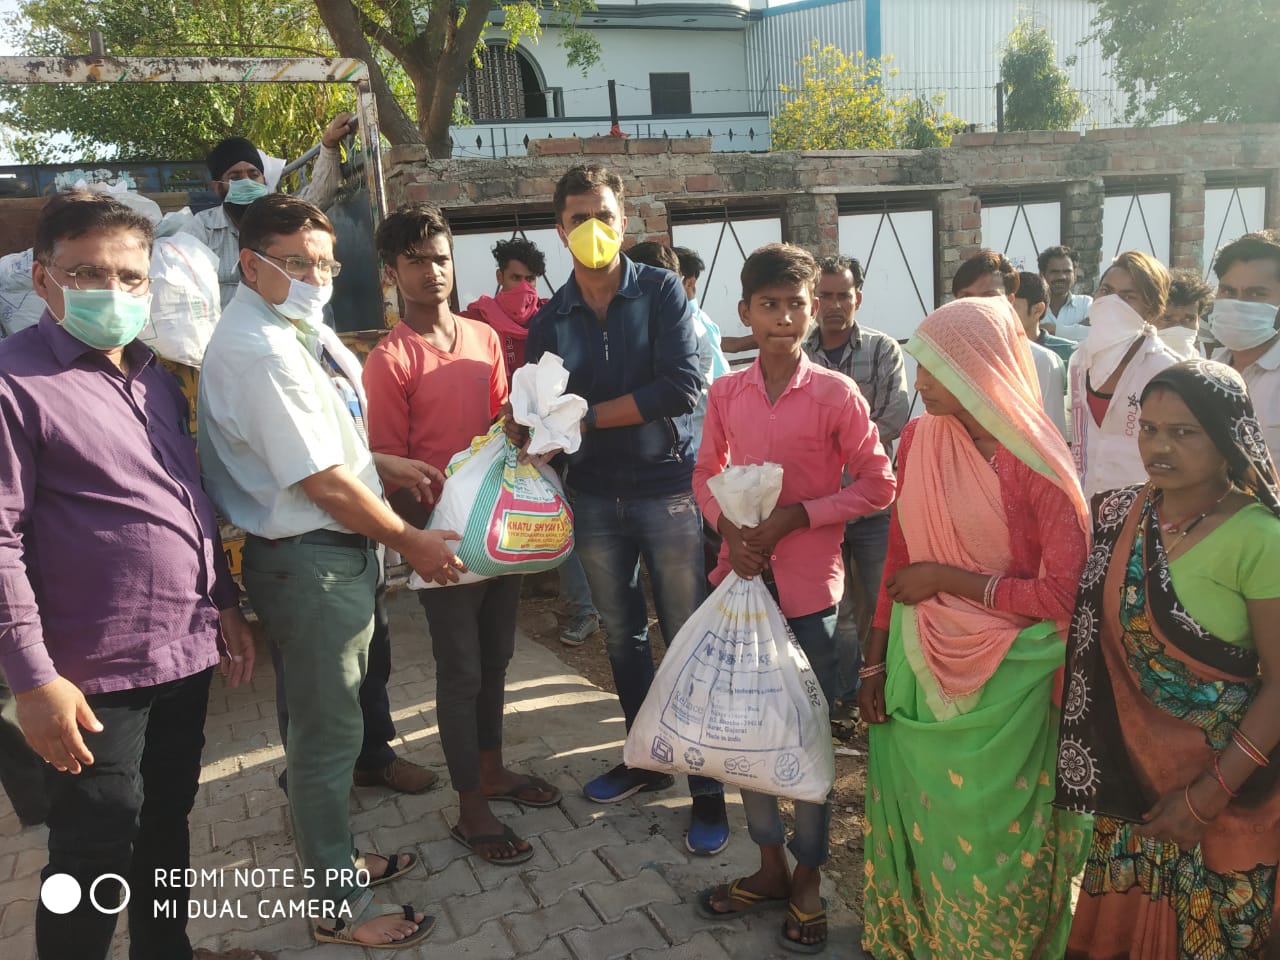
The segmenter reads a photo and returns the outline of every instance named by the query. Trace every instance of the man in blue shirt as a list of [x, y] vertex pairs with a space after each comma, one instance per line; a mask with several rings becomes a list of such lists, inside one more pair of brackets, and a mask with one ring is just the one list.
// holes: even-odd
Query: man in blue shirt
[[[628, 729], [637, 715], [654, 676], [640, 566], [643, 555], [664, 637], [670, 641], [704, 598], [702, 520], [690, 486], [696, 452], [691, 439], [691, 416], [702, 390], [692, 313], [678, 275], [633, 262], [619, 253], [626, 226], [622, 179], [599, 164], [572, 168], [559, 181], [554, 197], [557, 231], [574, 258], [574, 273], [530, 323], [526, 360], [534, 363], [547, 351], [561, 356], [570, 375], [568, 390], [588, 400], [581, 449], [568, 457], [567, 487], [574, 507], [576, 548], [606, 630], [613, 675]], [[713, 855], [729, 841], [722, 787], [713, 780], [691, 775], [692, 820], [685, 844], [692, 854]], [[618, 765], [585, 785], [584, 795], [599, 803], [614, 803], [640, 792], [664, 789], [673, 783], [669, 775]], [[513, 440], [522, 444], [527, 435], [509, 420]]]

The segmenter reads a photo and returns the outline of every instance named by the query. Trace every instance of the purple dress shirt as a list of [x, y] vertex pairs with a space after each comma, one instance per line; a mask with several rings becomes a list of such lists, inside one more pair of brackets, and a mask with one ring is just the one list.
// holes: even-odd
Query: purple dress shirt
[[236, 605], [238, 590], [227, 569], [211, 503], [202, 489], [194, 442], [187, 432], [187, 403], [174, 379], [157, 365], [152, 352], [136, 340], [124, 349], [131, 372], [127, 377], [104, 356], [71, 336], [46, 311], [38, 324], [0, 342], [0, 624], [0, 666], [15, 693], [29, 690], [62, 675], [87, 694], [149, 686], [192, 675], [216, 663], [219, 655], [218, 609]]

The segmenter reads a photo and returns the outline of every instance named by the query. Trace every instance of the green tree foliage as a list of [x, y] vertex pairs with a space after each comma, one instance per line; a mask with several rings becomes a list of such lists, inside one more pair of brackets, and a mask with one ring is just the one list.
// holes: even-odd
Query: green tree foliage
[[[0, 124], [10, 129], [6, 144], [23, 163], [75, 160], [201, 159], [218, 140], [233, 134], [247, 136], [267, 152], [293, 159], [317, 142], [330, 116], [354, 104], [352, 93], [346, 85], [280, 84], [121, 84], [105, 85], [35, 85], [5, 88], [0, 102]], [[25, 0], [4, 27], [7, 39], [25, 55], [56, 56], [88, 53], [90, 30], [103, 32], [108, 54], [120, 56], [308, 56], [336, 54], [310, 3], [291, 0], [181, 0]]]
[[1028, 19], [1020, 19], [1011, 35], [1001, 60], [1001, 78], [1005, 87], [1004, 129], [1009, 131], [1032, 130], [1065, 130], [1074, 126], [1085, 114], [1086, 108], [1078, 93], [1070, 87], [1068, 75], [1057, 63], [1055, 46], [1047, 30]]
[[798, 87], [779, 85], [786, 99], [771, 122], [771, 150], [881, 149], [916, 149], [949, 145], [952, 136], [967, 125], [948, 113], [940, 112], [942, 97], [939, 93], [928, 100], [906, 96], [894, 97], [885, 91], [882, 80], [892, 75], [890, 56], [881, 61], [866, 59], [860, 51], [851, 56], [833, 46], [812, 42], [813, 53], [798, 62], [802, 79]]
[[[341, 54], [371, 63], [371, 83], [377, 98], [383, 133], [392, 144], [424, 143], [433, 157], [448, 157], [451, 152], [448, 129], [459, 113], [457, 93], [472, 63], [478, 63], [477, 49], [494, 29], [491, 20], [500, 11], [506, 42], [513, 47], [523, 40], [536, 42], [542, 34], [543, 20], [556, 24], [569, 64], [586, 70], [599, 59], [599, 45], [593, 36], [576, 28], [581, 13], [595, 8], [594, 0], [520, 0], [508, 3], [480, 0], [314, 0], [318, 13]], [[393, 74], [403, 74], [410, 96], [396, 97]]]
[[1219, 0], [1209, 4], [1187, 0], [1095, 0], [1098, 10], [1094, 24], [1104, 54], [1113, 60], [1112, 73], [1128, 97], [1126, 118], [1142, 122], [1158, 121], [1171, 111], [1191, 121], [1280, 122], [1280, 95], [1277, 91], [1276, 64], [1280, 62], [1280, 4], [1273, 0]]

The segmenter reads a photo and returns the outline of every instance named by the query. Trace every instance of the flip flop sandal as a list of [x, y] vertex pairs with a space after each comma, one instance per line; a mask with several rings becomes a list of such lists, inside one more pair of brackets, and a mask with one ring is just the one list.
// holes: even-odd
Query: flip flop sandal
[[[791, 952], [805, 954], [818, 954], [827, 948], [827, 920], [826, 909], [827, 903], [824, 898], [822, 901], [823, 909], [811, 914], [805, 914], [792, 903], [788, 904], [788, 917], [782, 924], [777, 938], [780, 945]], [[817, 933], [819, 926], [824, 935], [822, 939], [808, 944], [788, 935], [788, 921], [794, 922], [797, 934], [802, 938], [808, 933]]]
[[386, 858], [388, 862], [386, 867], [382, 874], [376, 877], [371, 876], [368, 886], [373, 887], [389, 882], [411, 871], [417, 866], [419, 859], [417, 855], [411, 852], [406, 851], [393, 854]]
[[[704, 919], [713, 920], [729, 919], [784, 905], [788, 902], [788, 898], [771, 898], [747, 890], [741, 886], [741, 880], [736, 880], [727, 886], [723, 884], [705, 889], [698, 895], [695, 906], [698, 914]], [[713, 899], [724, 899], [741, 902], [745, 905], [735, 910], [717, 911], [712, 904]], [[723, 898], [716, 897], [722, 890], [726, 891]]]
[[385, 916], [395, 916], [401, 914], [410, 922], [416, 922], [417, 910], [410, 904], [398, 906], [383, 904], [375, 904], [363, 912], [359, 920], [350, 922], [340, 918], [332, 928], [316, 927], [313, 932], [314, 939], [320, 943], [331, 943], [357, 946], [367, 949], [399, 950], [419, 944], [428, 937], [433, 930], [436, 922], [434, 917], [424, 915], [415, 932], [404, 938], [386, 943], [365, 943], [354, 939], [354, 930], [370, 920]]
[[[485, 796], [488, 801], [509, 801], [518, 803], [525, 806], [537, 808], [551, 807], [559, 804], [562, 798], [561, 791], [540, 777], [528, 776], [525, 780], [504, 793]], [[526, 799], [521, 792], [532, 791], [552, 794], [552, 799], [537, 801]]]
[[451, 837], [466, 847], [474, 854], [489, 863], [505, 866], [514, 866], [528, 861], [534, 856], [534, 850], [531, 845], [526, 851], [518, 851], [511, 857], [498, 857], [486, 856], [477, 849], [478, 846], [500, 844], [511, 846], [520, 839], [509, 825], [504, 825], [502, 834], [477, 835], [467, 838], [456, 826], [450, 829]]

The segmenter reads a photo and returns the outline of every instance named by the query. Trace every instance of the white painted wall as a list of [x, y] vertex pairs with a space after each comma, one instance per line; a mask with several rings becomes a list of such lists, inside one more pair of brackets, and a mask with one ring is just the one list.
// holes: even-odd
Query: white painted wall
[[1170, 262], [1171, 235], [1170, 231], [1171, 195], [1168, 191], [1136, 194], [1107, 196], [1104, 201], [1102, 243], [1101, 274], [1118, 253], [1130, 250], [1139, 250], [1149, 253], [1166, 265]]
[[1206, 278], [1211, 277], [1213, 260], [1218, 249], [1246, 233], [1263, 229], [1265, 221], [1266, 188], [1261, 186], [1250, 187], [1206, 189], [1205, 194], [1203, 273]]
[[607, 80], [616, 80], [619, 115], [650, 115], [649, 73], [689, 73], [693, 113], [747, 112], [755, 108], [746, 90], [745, 53], [745, 30], [602, 28], [593, 32], [602, 45], [602, 59], [583, 76], [582, 71], [568, 66], [558, 41], [560, 30], [547, 28], [539, 44], [524, 47], [541, 69], [547, 86], [563, 87], [565, 112], [568, 117], [609, 116]]
[[1037, 272], [1038, 252], [1060, 243], [1061, 219], [1060, 202], [1054, 201], [1015, 205], [982, 205], [982, 246], [1000, 251], [1021, 271]]
[[[698, 253], [708, 268], [698, 283], [699, 306], [719, 325], [723, 336], [744, 336], [751, 332], [739, 319], [737, 307], [741, 297], [740, 273], [746, 256], [761, 246], [782, 240], [781, 218], [762, 218], [749, 220], [734, 220], [732, 235], [723, 222], [714, 223], [677, 225], [672, 228], [673, 245], [689, 247]], [[755, 350], [727, 355], [730, 362], [736, 365], [755, 355]]]
[[[921, 321], [937, 302], [934, 255], [935, 237], [932, 210], [844, 215], [838, 221], [840, 250], [842, 254], [857, 258], [864, 268], [863, 302], [857, 313], [859, 323], [901, 340], [910, 338]], [[916, 363], [910, 355], [903, 355], [908, 389], [914, 391]], [[895, 229], [902, 246], [901, 252], [894, 238]]]

